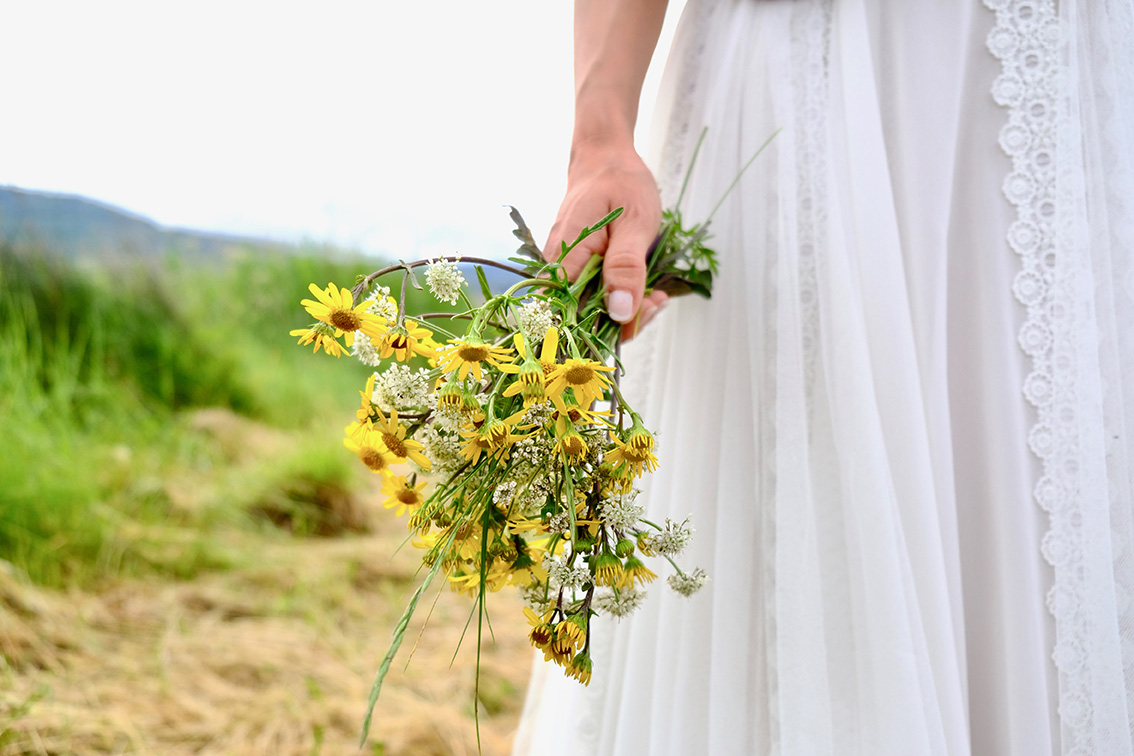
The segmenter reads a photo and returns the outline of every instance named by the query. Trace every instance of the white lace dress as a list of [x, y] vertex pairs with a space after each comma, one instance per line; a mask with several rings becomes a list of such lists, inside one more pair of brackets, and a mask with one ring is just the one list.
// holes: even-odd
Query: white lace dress
[[594, 680], [586, 689], [539, 661], [516, 742], [517, 754], [784, 754], [1067, 756], [1134, 753], [1134, 524], [1134, 9], [1130, 0], [957, 0], [692, 1], [677, 34], [662, 92], [671, 114], [659, 123], [659, 180], [670, 203], [702, 126], [710, 128], [683, 207], [688, 220], [704, 217], [744, 162], [773, 130], [783, 130], [720, 209], [712, 225], [723, 268], [711, 301], [677, 301], [630, 350], [629, 387], [660, 440], [662, 466], [645, 491], [652, 519], [693, 517], [698, 535], [683, 563], [706, 567], [712, 580], [696, 598], [682, 599], [659, 583], [633, 618], [596, 625]]

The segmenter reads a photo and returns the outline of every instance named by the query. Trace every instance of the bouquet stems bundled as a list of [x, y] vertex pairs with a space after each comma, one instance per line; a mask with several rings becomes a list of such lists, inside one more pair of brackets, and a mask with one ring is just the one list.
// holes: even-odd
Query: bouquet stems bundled
[[[706, 580], [703, 570], [682, 571], [673, 560], [692, 537], [689, 521], [657, 524], [646, 519], [635, 482], [658, 466], [656, 439], [618, 390], [620, 324], [610, 319], [604, 305], [600, 255], [593, 255], [573, 282], [566, 276], [561, 260], [585, 238], [618, 218], [619, 208], [564, 246], [558, 262], [545, 261], [519, 213], [511, 210], [522, 245], [509, 263], [456, 257], [401, 263], [362, 277], [352, 289], [310, 285], [314, 298], [301, 302], [317, 322], [291, 333], [302, 344], [338, 357], [348, 350], [377, 369], [362, 393], [356, 420], [346, 428], [345, 446], [383, 480], [384, 505], [406, 519], [412, 543], [422, 550], [424, 576], [396, 627], [392, 644], [378, 671], [363, 728], [363, 743], [380, 689], [419, 600], [438, 575], [476, 601], [478, 652], [487, 594], [512, 585], [523, 593], [531, 644], [583, 685], [591, 678], [592, 618], [598, 614], [622, 617], [640, 605], [644, 586], [657, 578], [651, 557], [667, 559], [675, 571], [668, 582], [679, 594], [692, 595]], [[717, 266], [713, 251], [704, 246], [706, 224], [684, 229], [678, 211], [667, 211], [648, 259], [647, 288], [708, 296]], [[428, 289], [440, 301], [465, 306], [460, 313], [406, 313], [406, 292], [423, 268]], [[503, 293], [493, 294], [482, 269], [487, 265], [511, 270], [520, 279]], [[465, 293], [466, 281], [457, 263], [473, 264], [484, 301], [476, 306]], [[403, 276], [399, 302], [377, 280], [398, 270]]]

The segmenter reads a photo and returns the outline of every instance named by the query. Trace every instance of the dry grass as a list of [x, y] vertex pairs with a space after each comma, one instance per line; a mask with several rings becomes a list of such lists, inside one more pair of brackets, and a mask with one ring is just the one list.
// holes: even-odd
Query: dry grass
[[[64, 594], [30, 587], [11, 575], [0, 574], [0, 648], [7, 666], [0, 675], [0, 756], [90, 754], [280, 756], [359, 753], [357, 739], [370, 683], [413, 582], [416, 558], [410, 549], [390, 559], [405, 532], [402, 523], [383, 513], [371, 516], [372, 534], [334, 539], [281, 539], [234, 533], [229, 547], [257, 555], [248, 566], [179, 583], [151, 579], [121, 581], [97, 592]], [[365, 754], [429, 756], [477, 754], [472, 713], [475, 649], [475, 621], [453, 666], [449, 664], [472, 605], [469, 599], [443, 591], [406, 672], [396, 663], [383, 691]], [[484, 754], [507, 754], [520, 709], [531, 660], [517, 598], [504, 591], [489, 602], [497, 641], [485, 640], [480, 679], [481, 739]], [[402, 663], [432, 602], [432, 592], [403, 648]]]

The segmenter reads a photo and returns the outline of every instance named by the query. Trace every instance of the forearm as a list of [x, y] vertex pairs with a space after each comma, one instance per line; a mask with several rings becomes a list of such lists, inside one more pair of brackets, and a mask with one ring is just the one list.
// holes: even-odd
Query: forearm
[[633, 149], [633, 134], [642, 84], [657, 42], [664, 18], [667, 0], [576, 0], [574, 37], [575, 55], [575, 117], [572, 144], [572, 164], [578, 154], [593, 149]]

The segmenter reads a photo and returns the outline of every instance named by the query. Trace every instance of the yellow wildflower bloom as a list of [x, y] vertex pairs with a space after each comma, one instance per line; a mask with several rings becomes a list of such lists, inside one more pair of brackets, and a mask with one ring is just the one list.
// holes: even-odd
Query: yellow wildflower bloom
[[407, 458], [419, 465], [423, 470], [429, 470], [432, 462], [423, 454], [423, 445], [418, 441], [406, 438], [407, 429], [398, 422], [397, 410], [393, 410], [389, 419], [376, 406], [371, 424], [375, 432], [379, 434], [386, 447], [395, 458], [397, 463], [404, 463]]
[[573, 615], [558, 623], [556, 627], [556, 634], [557, 638], [556, 643], [560, 643], [567, 647], [573, 647], [581, 650], [584, 645], [586, 638], [586, 633], [585, 624], [579, 624], [584, 621], [580, 615]]
[[596, 585], [611, 586], [618, 584], [622, 575], [622, 562], [613, 554], [604, 551], [597, 554], [593, 559], [594, 575]]
[[348, 288], [339, 289], [334, 283], [329, 283], [328, 288], [323, 290], [311, 283], [309, 289], [318, 301], [305, 299], [300, 302], [313, 317], [335, 328], [334, 337], [343, 336], [347, 346], [353, 345], [355, 331], [361, 331], [374, 338], [380, 338], [384, 331], [384, 320], [366, 310], [370, 303], [363, 302], [354, 307], [352, 293]]
[[437, 345], [433, 340], [433, 333], [411, 319], [406, 319], [403, 325], [392, 327], [380, 335], [380, 339], [375, 341], [375, 345], [379, 352], [379, 357], [385, 359], [394, 356], [398, 361], [407, 362], [416, 354], [423, 356], [431, 360], [434, 359]]
[[513, 429], [525, 412], [520, 411], [504, 419], [493, 418], [478, 428], [466, 429], [461, 432], [466, 439], [466, 443], [461, 451], [462, 455], [472, 463], [476, 463], [483, 451], [503, 459], [507, 459], [509, 455], [508, 449], [523, 435], [514, 433]]
[[317, 353], [321, 347], [328, 354], [339, 358], [345, 353], [345, 349], [335, 338], [333, 334], [321, 331], [318, 326], [308, 327], [289, 331], [289, 335], [294, 337], [299, 336], [298, 345], [303, 346], [314, 343], [313, 353]]
[[517, 380], [504, 392], [504, 396], [512, 396], [522, 393], [526, 407], [545, 398], [548, 378], [556, 367], [555, 359], [557, 354], [558, 332], [554, 327], [549, 327], [545, 335], [539, 356], [533, 354], [529, 355], [522, 335], [517, 333], [514, 338], [516, 350], [523, 361], [520, 365], [510, 364], [500, 365], [499, 370], [517, 376]]
[[464, 403], [464, 397], [465, 391], [457, 382], [451, 381], [447, 381], [436, 391], [438, 409], [443, 410], [456, 411], [461, 410]]
[[360, 423], [368, 423], [374, 411], [374, 407], [372, 399], [375, 385], [376, 374], [371, 374], [368, 379], [364, 390], [360, 392], [361, 400], [360, 409], [356, 411], [356, 416]]
[[463, 381], [471, 372], [476, 380], [483, 380], [482, 363], [487, 362], [500, 370], [503, 360], [508, 358], [512, 348], [491, 346], [478, 339], [455, 339], [449, 341], [450, 346], [441, 348], [438, 352], [437, 359], [443, 375], [457, 370], [457, 379]]
[[344, 446], [349, 450], [356, 453], [364, 464], [374, 473], [380, 473], [386, 476], [391, 474], [390, 467], [394, 459], [389, 453], [379, 436], [371, 432], [363, 430], [344, 439]]
[[573, 459], [579, 459], [586, 456], [589, 450], [586, 442], [582, 435], [572, 429], [560, 436], [557, 443], [557, 448], [564, 456]]
[[606, 452], [604, 460], [612, 466], [613, 473], [618, 477], [624, 479], [641, 476], [644, 471], [652, 472], [657, 469], [659, 462], [653, 452], [655, 441], [653, 436], [645, 429], [637, 415], [633, 415], [633, 424], [624, 441], [616, 435], [611, 436], [616, 447]]
[[383, 484], [382, 491], [387, 497], [383, 504], [384, 508], [391, 509], [396, 508], [395, 516], [400, 516], [407, 511], [412, 513], [424, 503], [424, 497], [422, 492], [428, 481], [423, 481], [411, 486], [405, 476], [388, 476]]
[[545, 661], [552, 661], [561, 666], [566, 668], [573, 658], [573, 649], [569, 649], [561, 651], [554, 642], [542, 648]]
[[573, 358], [569, 358], [550, 375], [548, 381], [547, 392], [559, 410], [566, 413], [567, 409], [561, 394], [567, 387], [572, 389], [578, 406], [588, 407], [594, 402], [602, 399], [605, 391], [610, 385], [610, 381], [602, 373], [611, 372], [616, 368], [595, 361]]
[[529, 639], [532, 646], [540, 649], [544, 648], [552, 642], [553, 632], [550, 621], [554, 613], [553, 609], [548, 609], [542, 616], [538, 615], [531, 609], [523, 606], [523, 612], [532, 629], [529, 633]]
[[629, 556], [624, 563], [622, 575], [618, 582], [618, 588], [632, 588], [636, 580], [641, 584], [645, 584], [651, 582], [657, 578], [657, 574], [649, 569], [635, 556]]
[[552, 416], [556, 435], [563, 435], [573, 426], [592, 426], [610, 428], [610, 423], [605, 419], [612, 414], [609, 410], [597, 411], [582, 407], [573, 403], [566, 403], [562, 412], [557, 407]]
[[582, 653], [574, 657], [569, 665], [565, 670], [566, 675], [575, 679], [584, 685], [588, 687], [592, 673], [592, 662], [588, 654]]

